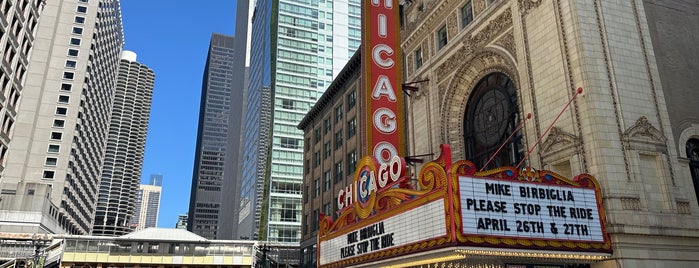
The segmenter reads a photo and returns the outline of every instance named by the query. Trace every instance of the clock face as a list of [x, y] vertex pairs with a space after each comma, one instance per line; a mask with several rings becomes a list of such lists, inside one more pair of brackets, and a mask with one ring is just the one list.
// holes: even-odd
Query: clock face
[[484, 93], [476, 103], [475, 109], [473, 110], [474, 114], [473, 128], [476, 140], [479, 145], [489, 147], [495, 145], [502, 137], [507, 129], [510, 110], [510, 103], [507, 96], [503, 91], [496, 89], [491, 89]]

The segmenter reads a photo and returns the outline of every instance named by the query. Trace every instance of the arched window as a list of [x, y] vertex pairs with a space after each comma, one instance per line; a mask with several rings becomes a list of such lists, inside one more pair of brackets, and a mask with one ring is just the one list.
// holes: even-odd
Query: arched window
[[687, 157], [689, 160], [689, 165], [693, 183], [695, 194], [698, 201], [699, 199], [699, 140], [694, 138], [687, 141], [686, 147]]
[[[516, 90], [512, 80], [502, 73], [491, 73], [480, 80], [475, 87], [467, 103], [464, 119], [464, 158], [471, 161], [480, 169], [505, 141], [514, 130], [520, 121]], [[488, 165], [486, 169], [503, 166], [515, 166], [524, 156], [521, 133], [517, 133]]]

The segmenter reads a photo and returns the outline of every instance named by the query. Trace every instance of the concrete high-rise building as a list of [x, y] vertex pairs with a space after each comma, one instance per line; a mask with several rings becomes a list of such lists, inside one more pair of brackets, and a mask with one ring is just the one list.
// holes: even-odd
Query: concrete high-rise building
[[2, 201], [0, 205], [0, 231], [16, 232], [89, 234], [92, 230], [101, 172], [109, 127], [120, 55], [124, 40], [121, 19], [120, 2], [116, 0], [84, 1], [55, 0], [46, 2], [36, 33], [35, 45], [28, 65], [26, 81], [22, 94], [22, 100], [18, 105], [13, 137], [9, 144], [4, 173], [0, 183]]
[[145, 65], [138, 62], [136, 54], [130, 51], [122, 51], [109, 131], [105, 156], [99, 190], [99, 195], [94, 223], [93, 235], [118, 236], [126, 234], [132, 231], [131, 222], [134, 215], [135, 207], [140, 205], [137, 201], [145, 147], [154, 83], [154, 72]]
[[18, 107], [26, 79], [29, 59], [34, 43], [38, 20], [44, 6], [44, 1], [34, 1], [20, 5], [19, 1], [8, 0], [0, 3], [0, 50], [2, 57], [0, 67], [0, 120], [0, 174], [0, 181], [5, 165], [10, 140], [13, 135], [14, 125], [17, 119]]
[[135, 211], [133, 220], [130, 225], [137, 231], [142, 229], [156, 227], [157, 225], [162, 189], [161, 184], [155, 184], [158, 183], [162, 183], [162, 175], [152, 175], [150, 179], [156, 178], [160, 178], [160, 180], [153, 180], [148, 184], [141, 184], [138, 191]]
[[[360, 21], [361, 5], [359, 0], [318, 1], [311, 4], [302, 4], [295, 1], [284, 1], [261, 0], [256, 2], [252, 25], [252, 46], [256, 48], [251, 53], [250, 76], [247, 97], [244, 158], [243, 163], [239, 235], [264, 240], [286, 242], [299, 242], [301, 238], [301, 213], [304, 133], [296, 128], [298, 124], [327, 88], [359, 46], [361, 38]], [[344, 106], [340, 105], [331, 122], [339, 122], [343, 117]]]
[[231, 177], [224, 177], [224, 165], [226, 160], [229, 130], [229, 113], [232, 106], [240, 105], [241, 99], [231, 99], [234, 71], [233, 65], [234, 47], [234, 37], [213, 33], [211, 39], [208, 56], [204, 72], [200, 108], [196, 147], [189, 209], [188, 230], [209, 239], [218, 239], [219, 218], [222, 213], [223, 195], [231, 194], [222, 191], [223, 181]]

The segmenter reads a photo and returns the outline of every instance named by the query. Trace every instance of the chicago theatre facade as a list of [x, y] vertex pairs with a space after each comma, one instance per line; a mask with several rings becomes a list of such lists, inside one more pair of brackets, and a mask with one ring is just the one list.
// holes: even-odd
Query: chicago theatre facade
[[[306, 147], [305, 191], [314, 186], [313, 197], [304, 207], [304, 222], [314, 227], [303, 235], [303, 267], [419, 267], [528, 268], [695, 267], [699, 260], [699, 209], [697, 205], [697, 177], [699, 166], [699, 103], [693, 81], [699, 60], [692, 33], [699, 32], [699, 5], [684, 1], [621, 0], [405, 0], [399, 12], [396, 1], [363, 1], [363, 40], [360, 60], [356, 55], [340, 77], [299, 127], [305, 130], [306, 141], [315, 145]], [[352, 163], [331, 182], [330, 169], [325, 169], [326, 186], [320, 191], [322, 162], [338, 161], [335, 170], [343, 166], [343, 153], [320, 158], [321, 144], [329, 143], [333, 135], [337, 150], [352, 145]], [[345, 146], [342, 131], [331, 132], [330, 117], [342, 115], [344, 99], [357, 93], [352, 112], [357, 134]], [[361, 60], [362, 74], [354, 75]], [[325, 125], [329, 136], [320, 135]]]
[[[402, 42], [405, 82], [429, 80], [405, 98], [407, 139], [407, 155], [440, 155], [440, 144], [450, 144], [452, 159], [470, 160], [478, 171], [510, 167], [522, 171], [522, 167], [532, 167], [531, 172], [549, 170], [563, 178], [573, 178], [582, 173], [596, 177], [600, 197], [599, 210], [586, 210], [597, 214], [593, 218], [606, 217], [599, 235], [612, 246], [597, 251], [609, 255], [584, 264], [593, 267], [695, 267], [699, 261], [699, 210], [697, 204], [699, 152], [699, 100], [694, 82], [699, 54], [692, 48], [699, 30], [699, 20], [691, 15], [699, 12], [699, 5], [680, 1], [634, 0], [413, 0], [403, 5]], [[501, 267], [531, 267], [531, 263], [559, 264], [535, 259], [509, 264], [498, 243], [485, 242], [482, 246], [491, 250], [479, 252], [490, 257], [479, 263]], [[461, 206], [498, 212], [498, 206], [470, 204], [461, 196]], [[384, 221], [374, 221], [365, 232], [380, 234], [384, 232]], [[508, 227], [494, 219], [477, 225], [493, 230]], [[416, 176], [425, 165], [417, 164], [408, 171]], [[552, 198], [546, 191], [547, 198], [561, 200], [565, 193]], [[338, 259], [356, 253], [344, 251]], [[350, 231], [345, 239], [355, 241]], [[465, 178], [459, 177], [462, 192]]]

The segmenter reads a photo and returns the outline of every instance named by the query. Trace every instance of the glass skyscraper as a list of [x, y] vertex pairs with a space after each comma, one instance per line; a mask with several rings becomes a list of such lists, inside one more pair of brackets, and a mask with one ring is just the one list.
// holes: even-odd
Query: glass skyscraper
[[245, 147], [242, 184], [239, 235], [264, 240], [284, 242], [300, 242], [303, 158], [303, 132], [295, 128], [359, 46], [361, 38], [360, 23], [360, 1], [293, 0], [261, 0], [256, 2], [252, 25], [252, 43], [250, 81], [248, 89]]
[[222, 212], [222, 191], [224, 176], [224, 167], [227, 151], [229, 112], [233, 101], [241, 101], [231, 99], [231, 90], [233, 82], [233, 75], [234, 37], [214, 33], [212, 35], [204, 73], [201, 98], [194, 167], [189, 209], [188, 230], [209, 239], [217, 239], [219, 235], [219, 218]]

